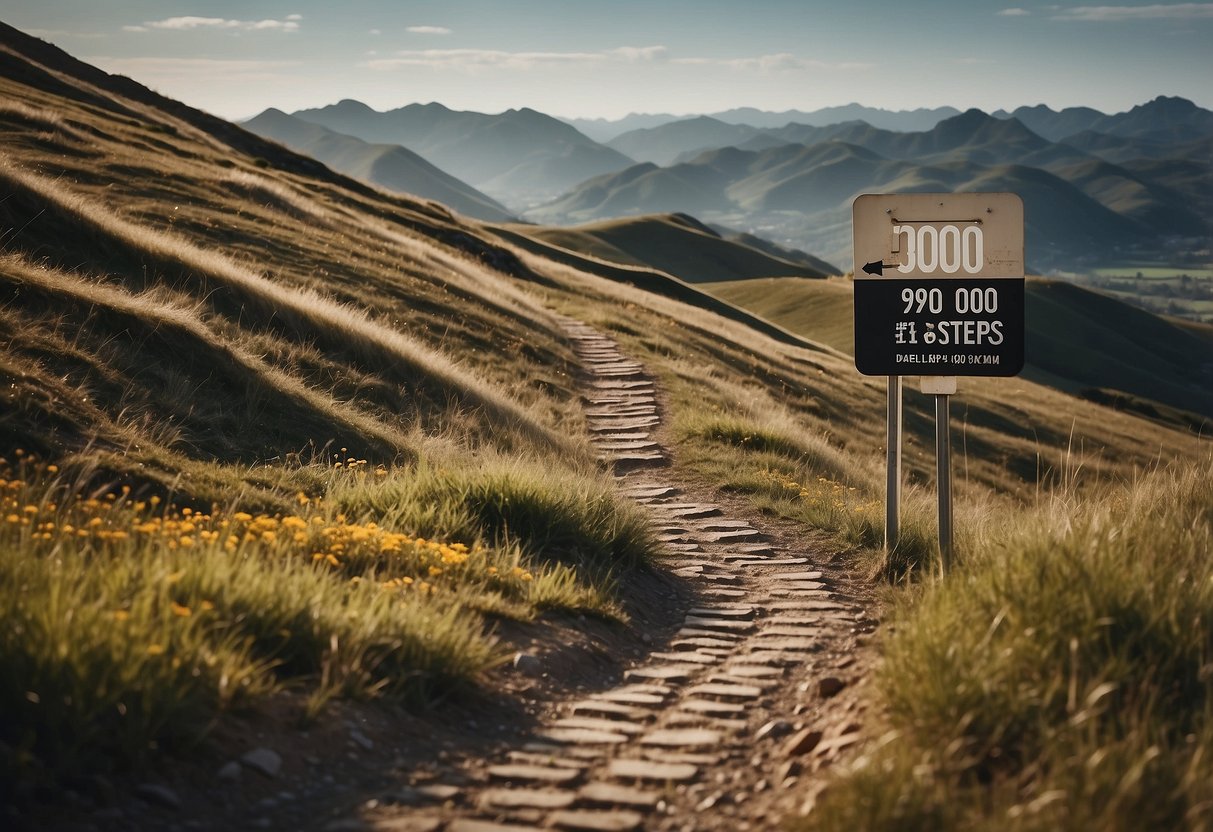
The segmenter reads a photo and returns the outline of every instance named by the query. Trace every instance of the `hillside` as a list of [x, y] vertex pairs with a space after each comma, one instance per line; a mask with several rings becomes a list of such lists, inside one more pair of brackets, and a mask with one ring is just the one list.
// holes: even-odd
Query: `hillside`
[[[1026, 291], [1026, 367], [1022, 376], [1070, 393], [1194, 429], [1213, 420], [1213, 395], [1208, 394], [1213, 369], [1207, 357], [1213, 327], [1168, 320], [1061, 281], [1030, 279]], [[849, 353], [853, 351], [855, 319], [851, 287], [848, 281], [811, 282], [787, 278], [712, 284], [704, 287], [716, 296], [750, 310], [794, 332]]]
[[510, 219], [509, 211], [496, 201], [427, 162], [420, 156], [399, 145], [369, 143], [290, 116], [278, 110], [270, 109], [242, 124], [245, 128], [258, 135], [281, 143], [291, 149], [319, 160], [339, 172], [389, 190], [436, 201], [475, 219], [495, 221]]
[[[706, 832], [737, 829], [739, 803], [704, 803], [724, 783], [757, 819], [798, 813], [816, 783], [779, 777], [786, 763], [843, 770], [887, 711], [869, 694], [886, 614], [969, 580], [921, 581], [939, 564], [930, 519], [933, 431], [928, 400], [907, 396], [904, 470], [908, 482], [903, 543], [881, 550], [884, 380], [859, 377], [845, 352], [766, 322], [654, 267], [665, 238], [684, 259], [709, 246], [735, 269], [806, 268], [794, 259], [737, 245], [684, 216], [597, 228], [590, 236], [644, 264], [611, 263], [547, 241], [542, 227], [485, 225], [430, 202], [380, 190], [0, 24], [0, 624], [0, 816], [26, 829], [476, 829], [490, 823], [680, 827], [689, 816]], [[955, 478], [967, 569], [998, 558], [977, 528], [985, 517], [1013, 527], [1042, 495], [1124, 507], [1120, 485], [1162, 465], [1200, 483], [1209, 443], [1189, 430], [1016, 378], [964, 390], [964, 474]], [[1133, 541], [1150, 539], [1151, 523], [1202, 548], [1188, 505], [1208, 506], [1192, 489], [1141, 512]], [[1122, 330], [1141, 328], [1150, 371], [1164, 375], [1188, 343], [1148, 320], [1123, 318]], [[1054, 337], [1095, 324], [1064, 294]], [[1069, 656], [1110, 640], [1066, 633], [1043, 642]], [[1123, 607], [1056, 602], [1054, 610], [1088, 610], [1097, 624]], [[1128, 676], [1150, 702], [1152, 674], [1133, 664]], [[1016, 672], [982, 690], [1013, 694], [1027, 674]], [[873, 579], [889, 581], [899, 603], [882, 605]], [[1191, 617], [1177, 608], [1161, 618], [1189, 632]], [[1054, 574], [1051, 559], [1037, 556], [1026, 575]], [[1197, 592], [1168, 571], [1161, 588]], [[1091, 575], [1121, 576], [1127, 557]], [[1120, 528], [1099, 514], [1091, 526]]]
[[292, 116], [371, 143], [402, 145], [447, 172], [498, 199], [513, 210], [531, 206], [593, 176], [622, 169], [632, 164], [632, 160], [612, 149], [595, 142], [564, 122], [527, 108], [494, 114], [454, 111], [436, 103], [416, 104], [385, 112], [376, 111], [359, 102], [348, 99], [326, 107], [295, 112]]
[[680, 120], [653, 127], [630, 130], [611, 139], [607, 144], [630, 158], [640, 162], [650, 162], [660, 165], [668, 165], [687, 153], [722, 147], [740, 145], [761, 134], [758, 129], [745, 125], [730, 124], [710, 117], [702, 116], [692, 119]]
[[[1209, 191], [1202, 185], [1212, 169], [1200, 128], [1204, 111], [1181, 103], [1156, 101], [1126, 115], [1096, 118], [1100, 126], [1120, 131], [1116, 135], [1087, 131], [1061, 141], [1048, 140], [1006, 113], [1001, 119], [973, 110], [940, 120], [927, 130], [900, 133], [857, 121], [825, 126], [796, 124], [751, 133], [736, 145], [694, 152], [730, 136], [715, 120], [689, 119], [619, 136], [637, 156], [670, 161], [665, 168], [648, 163], [590, 179], [552, 202], [527, 212], [527, 219], [550, 223], [580, 222], [658, 212], [686, 212], [721, 225], [761, 229], [763, 235], [839, 263], [848, 259], [850, 242], [845, 228], [852, 198], [864, 192], [1010, 190], [1024, 197], [1029, 225], [1026, 248], [1035, 269], [1086, 271], [1099, 264], [1132, 261], [1181, 262], [1202, 250], [1213, 235], [1208, 218]], [[1164, 123], [1190, 126], [1180, 142], [1178, 128], [1148, 135], [1131, 127], [1155, 112]], [[1076, 112], [1055, 123], [1069, 127], [1085, 123]], [[1167, 165], [1186, 166], [1185, 176], [1169, 174]], [[1041, 112], [1026, 113], [1034, 123], [1045, 123]]]
[[545, 228], [531, 229], [515, 226], [513, 230], [554, 245], [614, 263], [658, 269], [689, 283], [736, 280], [774, 276], [820, 278], [838, 271], [827, 263], [789, 260], [775, 253], [768, 253], [741, 242], [730, 240], [686, 215], [667, 215], [595, 223], [569, 228]]

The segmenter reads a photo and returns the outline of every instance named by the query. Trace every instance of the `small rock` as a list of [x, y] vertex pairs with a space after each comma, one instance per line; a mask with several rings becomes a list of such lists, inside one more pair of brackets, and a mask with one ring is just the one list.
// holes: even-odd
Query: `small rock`
[[241, 760], [244, 764], [258, 771], [268, 777], [274, 778], [280, 773], [282, 765], [282, 758], [278, 753], [269, 748], [261, 747], [243, 754]]
[[821, 697], [826, 698], [834, 696], [846, 687], [846, 683], [837, 677], [825, 677], [818, 681], [818, 692]]
[[423, 802], [423, 797], [420, 792], [413, 788], [408, 786], [404, 786], [384, 795], [381, 798], [384, 803], [405, 806], [413, 806]]
[[755, 740], [760, 740], [770, 737], [779, 737], [787, 735], [793, 730], [793, 726], [789, 722], [782, 720], [776, 719], [768, 722], [758, 729], [755, 735]]
[[220, 768], [217, 773], [217, 777], [221, 780], [228, 782], [232, 782], [240, 779], [243, 770], [241, 764], [234, 760], [227, 763]]
[[542, 674], [542, 664], [538, 657], [527, 653], [519, 652], [514, 655], [513, 664], [514, 669], [524, 676], [535, 678]]
[[353, 727], [349, 733], [351, 741], [367, 751], [374, 749], [374, 742], [359, 730]]
[[364, 832], [370, 828], [364, 821], [358, 818], [343, 818], [331, 821], [322, 827], [323, 832]]
[[151, 783], [137, 785], [134, 791], [137, 796], [151, 804], [176, 810], [181, 809], [181, 802], [176, 792], [167, 787]]
[[783, 752], [785, 757], [791, 757], [805, 754], [813, 750], [820, 742], [823, 736], [822, 731], [806, 728], [792, 736], [784, 745]]

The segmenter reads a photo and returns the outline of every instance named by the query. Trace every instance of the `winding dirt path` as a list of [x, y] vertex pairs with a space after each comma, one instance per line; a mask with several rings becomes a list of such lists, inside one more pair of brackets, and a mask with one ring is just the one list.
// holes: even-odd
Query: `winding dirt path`
[[593, 442], [616, 475], [621, 492], [646, 507], [670, 555], [662, 563], [693, 586], [694, 601], [676, 635], [625, 672], [623, 684], [556, 707], [523, 742], [491, 759], [466, 762], [461, 787], [439, 787], [430, 797], [446, 805], [397, 816], [393, 829], [457, 832], [505, 832], [526, 829], [606, 830], [771, 830], [811, 798], [820, 771], [857, 743], [863, 707], [857, 686], [874, 659], [866, 637], [873, 629], [871, 590], [823, 546], [771, 521], [752, 523], [753, 509], [706, 501], [673, 480], [666, 449], [652, 436], [663, 422], [654, 380], [610, 338], [577, 320], [561, 321], [583, 366], [583, 397]]

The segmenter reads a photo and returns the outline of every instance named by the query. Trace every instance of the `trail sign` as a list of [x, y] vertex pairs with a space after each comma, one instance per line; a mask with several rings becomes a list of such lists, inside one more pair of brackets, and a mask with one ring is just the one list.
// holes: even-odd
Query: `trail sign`
[[964, 193], [956, 194], [864, 194], [853, 202], [855, 346], [856, 367], [864, 375], [1014, 376], [1024, 365], [1024, 292], [1023, 205], [1018, 195], [1007, 193]]

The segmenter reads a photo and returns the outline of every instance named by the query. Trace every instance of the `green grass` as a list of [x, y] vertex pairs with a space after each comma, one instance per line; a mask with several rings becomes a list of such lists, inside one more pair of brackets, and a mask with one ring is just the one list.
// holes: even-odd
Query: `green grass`
[[1176, 279], [1185, 274], [1195, 279], [1213, 279], [1213, 268], [1191, 267], [1173, 267], [1129, 264], [1123, 266], [1103, 267], [1092, 270], [1091, 274], [1101, 277], [1112, 277], [1134, 279], [1139, 273], [1142, 279]]
[[1094, 829], [1109, 830], [1204, 828], [1213, 818], [1213, 722], [1213, 688], [1208, 671], [1213, 615], [1213, 471], [1208, 460], [1079, 498], [1065, 488], [1020, 511], [997, 510], [965, 524], [956, 571], [942, 582], [929, 582], [904, 595], [894, 610], [876, 686], [889, 731], [854, 766], [834, 779], [801, 829], [1012, 830]]
[[375, 469], [354, 459], [313, 473], [323, 493], [291, 496], [289, 512], [251, 513], [234, 504], [203, 511], [180, 507], [126, 486], [88, 493], [96, 472], [35, 463], [23, 454], [16, 468], [0, 463], [0, 603], [7, 612], [0, 643], [0, 761], [6, 790], [58, 783], [105, 764], [140, 765], [161, 751], [181, 751], [203, 739], [223, 711], [258, 705], [283, 688], [301, 694], [299, 719], [313, 718], [330, 698], [387, 696], [414, 707], [471, 690], [508, 651], [491, 633], [496, 618], [533, 619], [544, 610], [580, 611], [619, 620], [618, 579], [647, 561], [654, 542], [647, 524], [598, 480], [514, 465], [480, 471], [469, 466], [452, 475], [426, 466]]
[[727, 491], [746, 495], [759, 511], [798, 521], [806, 527], [826, 534], [837, 547], [865, 552], [871, 571], [895, 582], [938, 567], [937, 554], [928, 496], [915, 489], [905, 496], [898, 546], [892, 552], [884, 553], [884, 511], [883, 486], [871, 469], [857, 466], [823, 437], [794, 433], [792, 420], [769, 414], [748, 417], [698, 412], [681, 416], [674, 428], [683, 441], [679, 445], [680, 463]]

